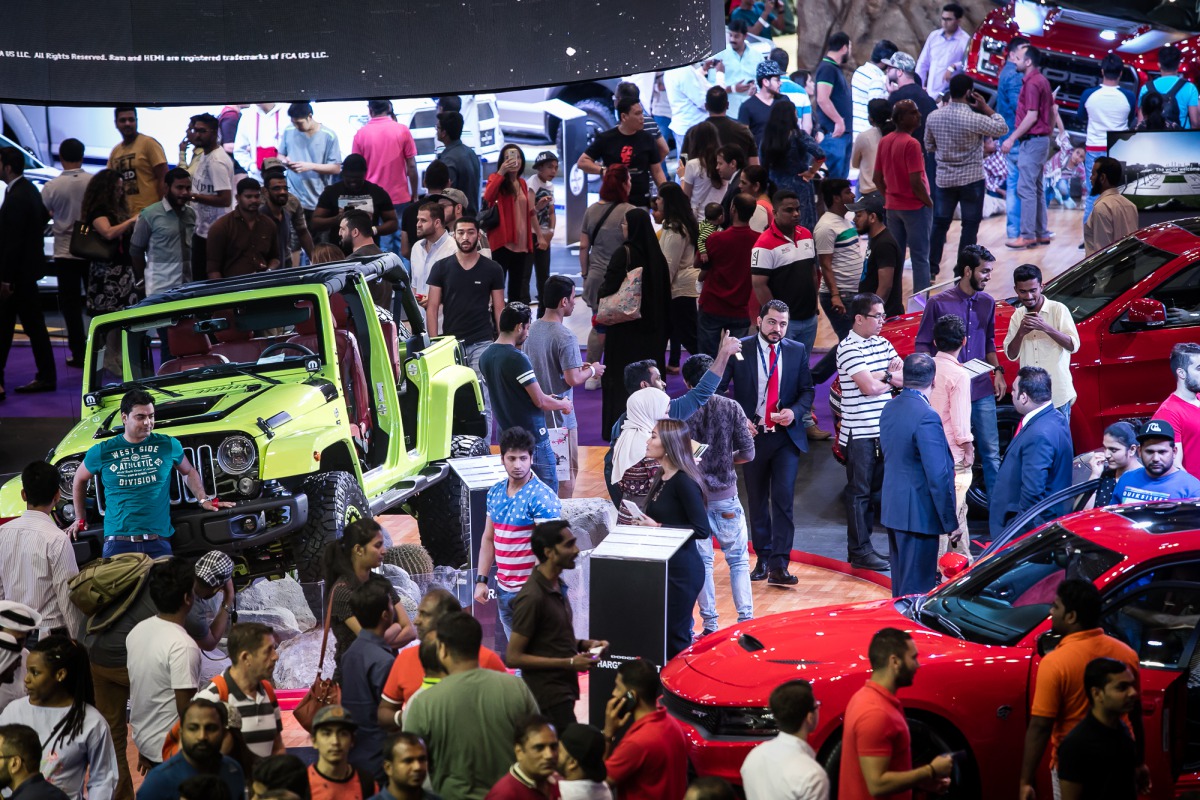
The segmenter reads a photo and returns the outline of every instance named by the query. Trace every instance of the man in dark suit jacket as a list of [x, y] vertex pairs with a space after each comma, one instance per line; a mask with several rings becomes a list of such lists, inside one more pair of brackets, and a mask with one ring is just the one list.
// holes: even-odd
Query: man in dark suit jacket
[[24, 176], [25, 154], [15, 147], [0, 148], [0, 176], [8, 186], [0, 210], [0, 400], [4, 399], [3, 372], [12, 344], [16, 321], [19, 316], [25, 334], [30, 342], [36, 366], [36, 376], [32, 382], [16, 388], [17, 392], [53, 391], [56, 383], [56, 370], [52, 348], [38, 294], [37, 281], [45, 274], [44, 233], [49, 217], [36, 187]]
[[767, 579], [770, 585], [794, 586], [799, 580], [787, 571], [794, 535], [793, 504], [800, 454], [807, 451], [807, 436], [802, 422], [812, 408], [814, 389], [809, 369], [809, 355], [804, 345], [786, 337], [789, 314], [787, 303], [774, 299], [763, 306], [757, 321], [759, 333], [742, 339], [741, 360], [730, 361], [735, 399], [741, 406], [754, 430], [756, 458], [743, 466], [748, 498], [751, 538], [758, 559], [751, 580]]
[[936, 585], [939, 536], [957, 530], [957, 520], [954, 489], [954, 466], [940, 416], [931, 406], [928, 397], [933, 385], [936, 371], [934, 359], [927, 354], [919, 353], [906, 357], [903, 368], [904, 390], [885, 406], [880, 417], [880, 443], [885, 465], [882, 492], [881, 523], [887, 527], [892, 558], [892, 593], [894, 597], [928, 592]]
[[[1051, 403], [1052, 384], [1049, 374], [1041, 367], [1022, 367], [1014, 381], [1012, 393], [1014, 407], [1023, 417], [1002, 461], [989, 502], [989, 526], [993, 539], [999, 536], [1012, 518], [1033, 507], [1047, 496], [1069, 487], [1072, 482], [1073, 445], [1067, 420]], [[1041, 516], [1042, 522], [1055, 518], [1061, 512], [1058, 507], [1046, 509]]]

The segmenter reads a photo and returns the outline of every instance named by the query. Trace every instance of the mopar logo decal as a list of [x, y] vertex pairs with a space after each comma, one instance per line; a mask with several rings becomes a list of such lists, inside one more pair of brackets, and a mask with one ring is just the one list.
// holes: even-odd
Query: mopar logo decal
[[315, 359], [308, 359], [305, 363], [305, 367], [307, 371], [312, 372], [317, 372], [320, 368], [320, 364], [319, 360]]

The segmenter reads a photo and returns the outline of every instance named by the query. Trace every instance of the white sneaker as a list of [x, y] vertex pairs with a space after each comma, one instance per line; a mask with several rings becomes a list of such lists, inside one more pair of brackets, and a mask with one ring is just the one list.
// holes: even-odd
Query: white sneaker
[[594, 391], [601, 388], [601, 377], [593, 377], [586, 380], [584, 387], [586, 391]]

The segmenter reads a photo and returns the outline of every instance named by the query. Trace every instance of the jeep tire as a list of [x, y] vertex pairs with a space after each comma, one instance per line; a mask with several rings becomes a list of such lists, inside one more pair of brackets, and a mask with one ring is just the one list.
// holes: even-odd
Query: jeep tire
[[[452, 470], [447, 477], [414, 497], [410, 505], [417, 520], [421, 543], [430, 555], [435, 566], [448, 566], [458, 569], [469, 563], [471, 512], [467, 486]], [[490, 453], [490, 448], [483, 438], [465, 435], [455, 435], [451, 441], [450, 458], [485, 456]]]
[[329, 543], [339, 540], [346, 525], [355, 520], [370, 516], [370, 508], [362, 488], [354, 475], [343, 470], [317, 474], [305, 482], [304, 490], [308, 498], [308, 521], [292, 541], [292, 549], [296, 564], [298, 577], [309, 605], [318, 619], [324, 619], [324, 614], [320, 583], [323, 578], [322, 562], [324, 550]]

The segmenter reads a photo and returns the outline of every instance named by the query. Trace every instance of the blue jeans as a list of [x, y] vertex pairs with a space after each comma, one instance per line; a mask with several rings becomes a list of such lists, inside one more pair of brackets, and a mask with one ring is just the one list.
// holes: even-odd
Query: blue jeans
[[1067, 421], [1069, 426], [1072, 404], [1073, 406], [1073, 401], [1060, 406], [1056, 408], [1064, 417]]
[[1048, 205], [1053, 200], [1058, 200], [1063, 208], [1072, 209], [1077, 207], [1070, 193], [1071, 185], [1070, 179], [1060, 178], [1056, 181], [1047, 180], [1045, 187], [1045, 198]]
[[513, 613], [512, 604], [519, 592], [517, 591], [509, 591], [497, 585], [494, 592], [497, 605], [498, 616], [505, 633], [506, 639], [510, 639], [512, 632]]
[[990, 395], [971, 402], [971, 426], [973, 434], [976, 457], [981, 464], [986, 490], [991, 495], [1000, 465], [999, 440], [995, 394]]
[[103, 543], [102, 552], [102, 557], [106, 558], [125, 553], [143, 553], [153, 558], [171, 556], [173, 553], [169, 539], [162, 538], [150, 541], [140, 542], [117, 541], [111, 536], [106, 536]]
[[721, 341], [721, 333], [724, 329], [732, 336], [739, 338], [745, 337], [749, 329], [749, 321], [746, 317], [738, 318], [732, 318], [709, 314], [700, 309], [697, 319], [697, 344], [699, 352], [715, 358]]
[[[739, 622], [753, 619], [753, 602], [749, 572], [747, 522], [737, 494], [730, 498], [710, 502], [706, 510], [710, 526], [720, 545], [730, 572], [732, 594]], [[699, 609], [705, 631], [718, 629], [718, 618], [713, 577], [714, 551], [712, 540], [708, 538], [696, 543], [704, 564], [705, 576], [704, 586], [698, 598]]]
[[675, 143], [673, 135], [669, 127], [672, 119], [670, 116], [658, 115], [654, 115], [652, 119], [657, 123], [662, 135], [671, 147], [672, 151], [676, 150], [678, 143]]
[[[808, 356], [811, 357], [818, 329], [818, 317], [816, 315], [806, 320], [791, 319], [787, 331], [787, 337], [804, 345]], [[811, 414], [804, 419], [805, 428], [815, 427], [816, 421]]]
[[829, 178], [847, 178], [849, 172], [851, 148], [853, 137], [852, 133], [846, 133], [839, 137], [826, 136], [820, 145], [826, 156], [825, 166]]
[[1018, 185], [1018, 175], [1017, 162], [1020, 145], [1018, 141], [1006, 157], [1007, 169], [1006, 192], [1006, 232], [1009, 239], [1017, 239], [1020, 235], [1020, 227], [1021, 205], [1017, 191]]
[[1091, 192], [1091, 176], [1093, 167], [1095, 162], [1102, 154], [1090, 150], [1086, 152], [1084, 164], [1085, 168], [1085, 177], [1083, 185], [1084, 199], [1084, 212], [1083, 221], [1086, 223], [1091, 213], [1095, 203], [1096, 197]]
[[902, 260], [907, 246], [911, 262], [913, 295], [931, 286], [930, 255], [933, 213], [931, 208], [924, 207], [916, 210], [888, 210], [888, 226], [897, 241]]
[[949, 187], [939, 187], [935, 200], [930, 249], [930, 270], [939, 272], [948, 233], [956, 206], [961, 206], [961, 230], [959, 249], [976, 243], [978, 231], [982, 218], [985, 193], [985, 182], [981, 180], [963, 186]]
[[532, 458], [532, 469], [539, 479], [544, 483], [556, 494], [558, 489], [557, 466], [556, 457], [553, 451], [549, 438], [545, 438], [536, 443]]

